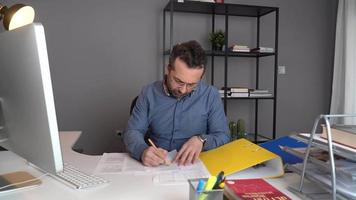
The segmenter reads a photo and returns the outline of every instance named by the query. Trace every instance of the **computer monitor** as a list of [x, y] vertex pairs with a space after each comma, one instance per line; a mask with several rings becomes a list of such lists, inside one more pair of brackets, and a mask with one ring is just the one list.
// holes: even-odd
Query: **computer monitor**
[[8, 149], [17, 154], [39, 168], [49, 173], [54, 174], [63, 170], [63, 164], [58, 131], [54, 100], [47, 51], [44, 28], [41, 23], [35, 23], [10, 31], [0, 33], [0, 119], [0, 124], [3, 128], [0, 132], [8, 136]]

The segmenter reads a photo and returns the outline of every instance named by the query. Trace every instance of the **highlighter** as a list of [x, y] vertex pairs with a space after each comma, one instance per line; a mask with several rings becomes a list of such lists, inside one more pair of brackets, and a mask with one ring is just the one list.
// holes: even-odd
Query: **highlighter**
[[[210, 176], [205, 186], [204, 191], [208, 191], [212, 190], [215, 184], [217, 179], [216, 176]], [[204, 200], [206, 199], [208, 194], [202, 194], [199, 196], [199, 200]]]
[[206, 182], [202, 179], [200, 179], [198, 183], [196, 191], [199, 193], [203, 191], [205, 183]]
[[219, 189], [219, 184], [223, 181], [224, 177], [224, 171], [222, 171], [216, 176], [217, 178], [215, 185], [214, 183], [213, 189]]

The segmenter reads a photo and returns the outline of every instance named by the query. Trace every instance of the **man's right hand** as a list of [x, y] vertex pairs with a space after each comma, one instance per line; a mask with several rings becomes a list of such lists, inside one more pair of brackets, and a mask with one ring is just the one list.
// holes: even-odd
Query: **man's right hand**
[[157, 150], [153, 147], [151, 146], [144, 150], [141, 157], [142, 163], [146, 166], [154, 167], [165, 163], [165, 159], [167, 156], [167, 151], [161, 148], [158, 148]]

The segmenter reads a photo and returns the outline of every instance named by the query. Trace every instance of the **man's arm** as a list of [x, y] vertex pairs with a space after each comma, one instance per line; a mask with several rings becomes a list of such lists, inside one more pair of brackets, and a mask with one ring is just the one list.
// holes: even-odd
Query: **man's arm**
[[133, 109], [132, 113], [129, 119], [128, 124], [123, 137], [126, 148], [132, 157], [139, 161], [141, 160], [141, 156], [144, 150], [148, 148], [148, 145], [145, 143], [144, 138], [145, 134], [148, 129], [148, 101], [145, 93], [145, 89], [144, 89], [139, 96], [137, 100], [136, 104]]
[[126, 148], [129, 152], [132, 157], [139, 161], [142, 161], [143, 164], [147, 166], [157, 166], [163, 164], [167, 155], [167, 151], [160, 148], [156, 149], [152, 147], [148, 146], [144, 140], [144, 138], [149, 126], [148, 119], [149, 102], [147, 98], [147, 92], [144, 88], [137, 100], [136, 104], [129, 119], [127, 128], [124, 134], [124, 141]]
[[230, 137], [227, 119], [223, 108], [223, 104], [220, 95], [216, 89], [212, 90], [213, 96], [211, 104], [211, 109], [208, 116], [208, 129], [207, 134], [203, 134], [202, 137], [206, 139], [206, 141], [203, 147], [204, 151], [216, 148], [217, 147], [227, 143], [230, 142]]
[[199, 155], [202, 150], [209, 150], [217, 147], [226, 143], [230, 141], [229, 128], [228, 130], [227, 120], [223, 108], [222, 102], [218, 91], [214, 89], [212, 92], [212, 98], [210, 102], [211, 107], [210, 108], [208, 116], [208, 129], [206, 134], [202, 134], [200, 138], [204, 138], [205, 142], [203, 143], [198, 136], [194, 136], [189, 139], [186, 143], [184, 143], [174, 160], [176, 162], [180, 165], [185, 165], [193, 163], [199, 158]]

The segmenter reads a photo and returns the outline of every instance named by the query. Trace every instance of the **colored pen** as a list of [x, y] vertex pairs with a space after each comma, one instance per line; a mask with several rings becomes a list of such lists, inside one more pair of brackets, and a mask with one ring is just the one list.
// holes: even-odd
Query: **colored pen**
[[203, 191], [205, 183], [206, 182], [202, 179], [200, 179], [198, 183], [196, 191], [199, 193]]
[[219, 185], [222, 181], [224, 178], [224, 172], [222, 171], [220, 172], [219, 173], [216, 177], [217, 177], [217, 179], [215, 185], [214, 184], [213, 189], [219, 189]]
[[[210, 176], [206, 184], [205, 185], [204, 191], [208, 191], [212, 190], [214, 185], [215, 185], [217, 177], [216, 179], [216, 176]], [[207, 194], [202, 194], [199, 196], [199, 200], [205, 200], [207, 198]]]
[[224, 189], [225, 183], [224, 181], [219, 184], [219, 189]]
[[148, 140], [148, 141], [151, 145], [158, 153], [161, 159], [164, 159], [164, 163], [165, 165], [169, 165], [172, 163], [164, 157], [160, 152], [157, 147], [149, 137]]

